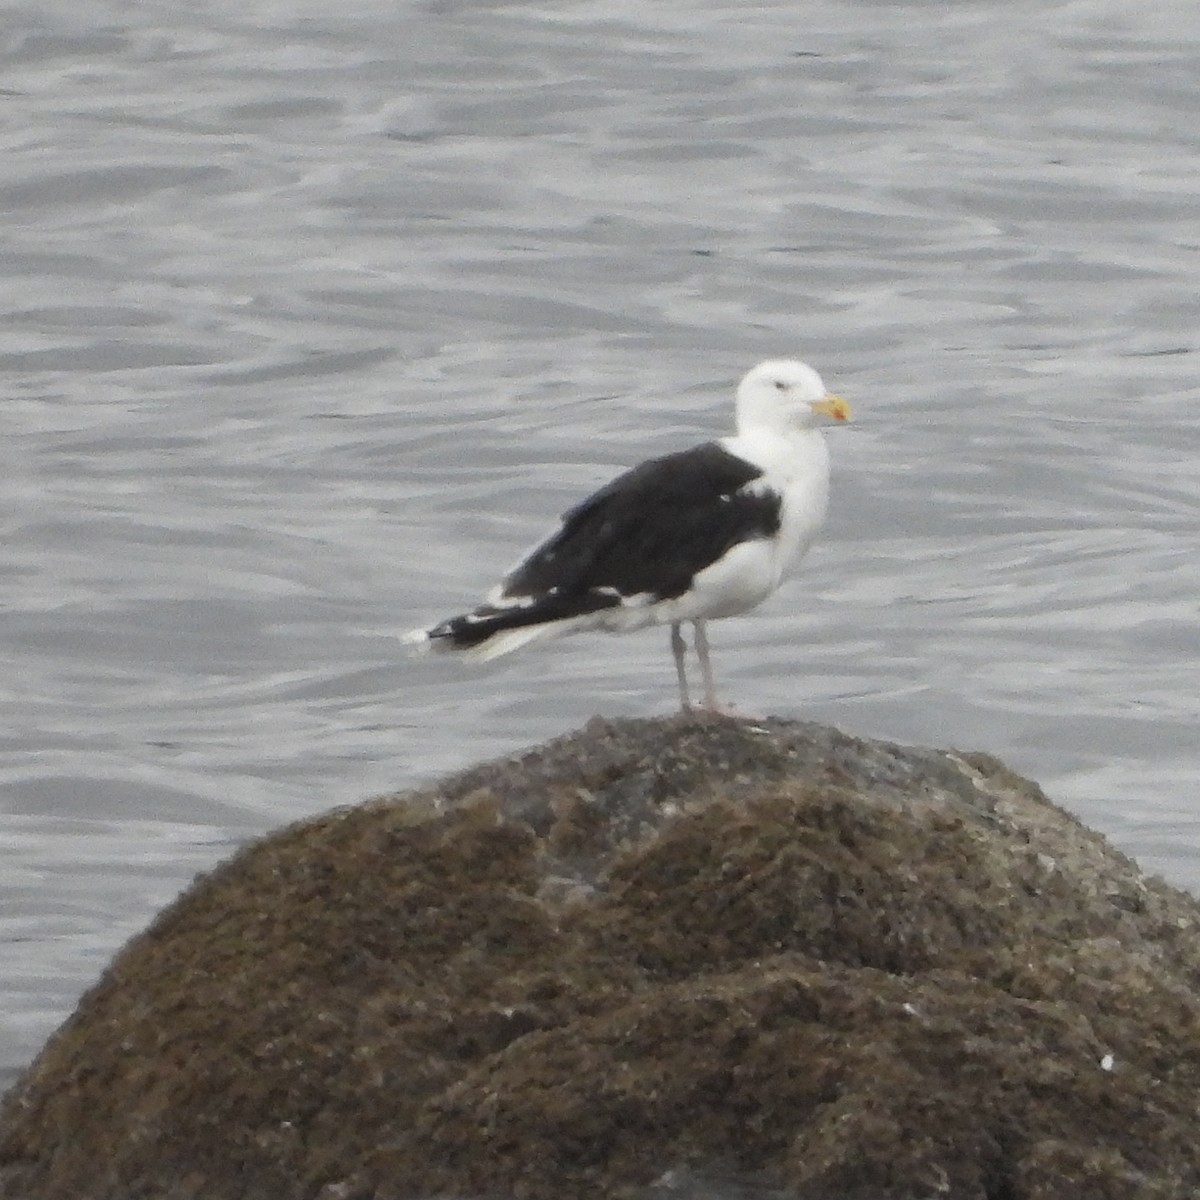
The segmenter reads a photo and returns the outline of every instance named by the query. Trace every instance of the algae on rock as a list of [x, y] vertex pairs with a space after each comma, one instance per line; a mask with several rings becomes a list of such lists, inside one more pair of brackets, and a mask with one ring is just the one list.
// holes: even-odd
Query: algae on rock
[[543, 1197], [689, 1194], [687, 1180], [751, 1181], [803, 1200], [1076, 1200], [1180, 1200], [1200, 1194], [1200, 905], [1153, 879], [990, 757], [894, 746], [806, 723], [683, 716], [661, 721], [601, 721], [520, 756], [476, 767], [427, 790], [330, 813], [253, 843], [187, 891], [124, 949], [4, 1101], [0, 1116], [0, 1198], [19, 1200], [398, 1200], [429, 1195]]

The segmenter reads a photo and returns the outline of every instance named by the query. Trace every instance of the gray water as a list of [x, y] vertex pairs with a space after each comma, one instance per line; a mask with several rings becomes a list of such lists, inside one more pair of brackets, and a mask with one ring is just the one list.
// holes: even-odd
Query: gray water
[[570, 640], [480, 668], [406, 657], [395, 635], [471, 602], [582, 492], [642, 458], [726, 431], [732, 385], [760, 357], [805, 356], [855, 405], [857, 425], [831, 434], [835, 471], [832, 517], [803, 574], [755, 614], [712, 629], [722, 694], [744, 711], [818, 718], [859, 733], [998, 753], [1156, 873], [1200, 891], [1200, 806], [1196, 794], [1200, 272], [1200, 14], [1193, 0], [814, 4], [377, 2], [40, 3], [0, 13], [3, 555], [0, 559], [0, 1085], [33, 1054], [118, 947], [193, 878], [251, 835], [547, 738], [592, 716], [663, 714], [676, 702], [664, 633]]

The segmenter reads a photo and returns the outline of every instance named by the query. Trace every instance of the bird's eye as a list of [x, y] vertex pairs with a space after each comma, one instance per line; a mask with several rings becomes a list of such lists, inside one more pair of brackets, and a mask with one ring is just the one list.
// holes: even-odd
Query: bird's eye
[[781, 380], [777, 380], [773, 382], [777, 390], [785, 390], [787, 385], [785, 381]]

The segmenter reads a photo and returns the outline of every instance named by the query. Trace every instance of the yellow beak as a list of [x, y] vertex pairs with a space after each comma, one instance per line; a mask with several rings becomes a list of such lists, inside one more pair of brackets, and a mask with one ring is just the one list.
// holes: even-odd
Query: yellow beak
[[828, 416], [837, 421], [849, 421], [851, 414], [850, 407], [843, 397], [829, 392], [821, 401], [812, 402], [811, 407], [814, 412]]

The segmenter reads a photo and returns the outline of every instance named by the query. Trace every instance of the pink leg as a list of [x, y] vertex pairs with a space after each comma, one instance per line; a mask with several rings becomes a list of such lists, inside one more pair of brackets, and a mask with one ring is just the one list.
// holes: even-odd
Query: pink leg
[[682, 710], [686, 712], [691, 710], [685, 663], [686, 644], [682, 635], [680, 623], [671, 623], [670, 632], [670, 643], [675, 662], [680, 692]]
[[694, 621], [695, 637], [695, 646], [701, 669], [704, 686], [704, 706], [710, 710], [719, 711], [711, 663], [709, 647], [704, 621]]

